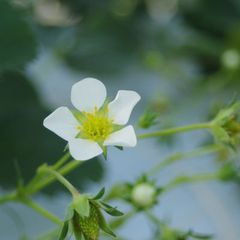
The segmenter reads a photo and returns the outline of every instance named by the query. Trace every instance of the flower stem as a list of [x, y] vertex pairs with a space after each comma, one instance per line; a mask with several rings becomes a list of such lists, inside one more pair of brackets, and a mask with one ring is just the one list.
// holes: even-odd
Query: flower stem
[[34, 202], [30, 199], [25, 199], [20, 202], [27, 206], [31, 208], [37, 212], [44, 217], [47, 218], [54, 223], [58, 225], [62, 225], [62, 223], [61, 219], [60, 219], [51, 213]]
[[62, 166], [70, 157], [71, 156], [69, 152], [67, 152], [53, 165], [53, 169], [56, 170], [60, 168], [61, 166], [62, 168]]
[[[35, 184], [33, 188], [27, 189], [27, 194], [32, 194], [37, 192], [49, 185], [55, 181], [56, 181], [56, 177], [54, 176], [49, 176], [49, 177], [44, 179], [40, 182], [37, 184]], [[58, 172], [62, 175], [64, 175], [70, 172], [79, 166], [82, 162], [80, 161], [73, 161], [71, 162], [70, 162], [60, 169], [59, 170]]]
[[171, 181], [164, 187], [163, 192], [166, 192], [171, 190], [177, 187], [182, 184], [188, 183], [199, 182], [208, 181], [217, 180], [219, 179], [219, 175], [218, 172], [216, 173], [207, 173], [191, 176], [184, 176], [186, 175], [176, 177], [175, 179]]
[[[28, 190], [30, 190], [30, 189], [35, 187], [36, 184], [37, 186], [37, 184], [42, 182], [43, 180], [44, 182], [44, 177], [45, 177], [43, 172], [42, 172], [37, 171], [37, 172], [33, 178], [27, 185], [25, 188]], [[66, 153], [54, 164], [52, 168], [55, 170], [59, 169], [69, 158], [70, 157], [70, 153], [68, 152]], [[40, 169], [45, 165], [43, 165], [38, 168], [39, 169]]]
[[152, 133], [139, 134], [137, 137], [138, 139], [142, 139], [154, 137], [164, 136], [177, 133], [183, 132], [196, 130], [203, 129], [207, 129], [211, 128], [211, 124], [209, 123], [197, 123], [199, 124], [195, 124], [179, 127], [166, 129], [161, 131], [152, 132]]
[[43, 169], [42, 170], [42, 171], [50, 174], [56, 178], [60, 183], [66, 187], [73, 196], [79, 195], [79, 193], [77, 189], [65, 178], [58, 172], [52, 169], [50, 168], [52, 167], [47, 167]]
[[10, 201], [12, 201], [16, 200], [16, 193], [10, 193], [12, 194], [8, 194], [0, 197], [0, 205]]
[[183, 153], [177, 153], [173, 155], [170, 156], [163, 161], [159, 163], [150, 169], [147, 173], [147, 175], [152, 175], [156, 174], [166, 167], [178, 161], [188, 158], [196, 157], [200, 156], [217, 152], [222, 148], [220, 145], [214, 144], [212, 145], [211, 145], [195, 149], [191, 151]]
[[127, 223], [127, 221], [131, 219], [137, 212], [135, 209], [131, 211], [129, 211], [129, 212], [125, 214], [121, 217], [115, 220], [111, 221], [109, 225], [110, 225], [111, 229], [115, 230], [121, 227], [125, 224]]

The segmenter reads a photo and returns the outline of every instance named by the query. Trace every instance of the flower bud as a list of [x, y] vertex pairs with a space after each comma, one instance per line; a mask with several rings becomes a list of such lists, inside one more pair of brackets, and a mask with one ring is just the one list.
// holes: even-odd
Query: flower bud
[[240, 56], [237, 50], [235, 49], [228, 49], [230, 50], [226, 50], [222, 55], [222, 60], [221, 58], [223, 66], [229, 69], [233, 69], [233, 70], [238, 68], [240, 64]]
[[142, 208], [146, 208], [150, 207], [156, 202], [156, 198], [157, 194], [155, 187], [152, 184], [148, 183], [141, 183], [133, 187], [132, 193], [131, 197], [134, 204], [138, 207]]
[[229, 164], [226, 164], [219, 170], [218, 175], [220, 180], [225, 181], [229, 181], [237, 178], [237, 171], [233, 164], [227, 163]]
[[240, 111], [240, 103], [238, 102], [231, 105], [231, 106], [220, 111], [212, 122], [212, 131], [217, 141], [219, 142], [233, 147], [236, 148], [240, 142], [240, 123], [239, 119]]
[[144, 129], [147, 129], [157, 124], [157, 119], [159, 114], [158, 114], [155, 112], [148, 110], [146, 110], [142, 116], [140, 118], [138, 122], [138, 126]]

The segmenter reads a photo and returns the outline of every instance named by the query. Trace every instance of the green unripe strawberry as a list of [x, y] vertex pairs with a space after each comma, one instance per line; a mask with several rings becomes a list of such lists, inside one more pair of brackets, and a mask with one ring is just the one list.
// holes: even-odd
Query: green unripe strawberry
[[94, 205], [92, 204], [90, 204], [90, 213], [89, 217], [79, 217], [79, 224], [81, 231], [84, 236], [86, 240], [97, 240], [99, 236], [100, 227], [99, 226], [99, 218], [98, 211]]

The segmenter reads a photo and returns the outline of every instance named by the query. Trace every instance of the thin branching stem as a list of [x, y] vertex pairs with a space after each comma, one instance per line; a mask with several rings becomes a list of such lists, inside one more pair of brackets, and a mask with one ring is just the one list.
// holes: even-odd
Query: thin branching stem
[[196, 124], [193, 124], [180, 127], [165, 129], [160, 131], [156, 131], [154, 132], [141, 134], [137, 135], [137, 138], [140, 139], [144, 139], [148, 138], [164, 136], [178, 133], [183, 132], [198, 130], [203, 129], [209, 129], [211, 128], [211, 124], [209, 123], [200, 123]]

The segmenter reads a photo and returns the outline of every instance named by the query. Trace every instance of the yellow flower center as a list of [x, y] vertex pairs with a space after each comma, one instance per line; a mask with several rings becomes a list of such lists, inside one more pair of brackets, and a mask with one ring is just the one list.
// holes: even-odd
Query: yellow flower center
[[102, 142], [112, 133], [113, 129], [113, 122], [112, 120], [108, 118], [108, 108], [104, 107], [100, 110], [98, 110], [96, 106], [93, 112], [94, 113], [90, 113], [82, 112], [82, 116], [80, 120], [81, 124], [79, 127], [80, 133], [80, 137], [86, 138], [97, 142]]

